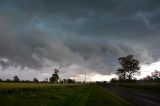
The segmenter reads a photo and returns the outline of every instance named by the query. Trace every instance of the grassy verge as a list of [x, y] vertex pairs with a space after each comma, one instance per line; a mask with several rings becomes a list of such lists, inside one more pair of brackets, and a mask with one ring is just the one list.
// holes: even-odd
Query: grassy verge
[[127, 102], [116, 96], [107, 90], [99, 86], [93, 86], [92, 91], [90, 93], [88, 100], [86, 104], [86, 106], [128, 106], [129, 104]]
[[0, 89], [12, 89], [17, 88], [15, 89], [20, 88], [43, 88], [48, 87], [46, 88], [51, 87], [60, 87], [70, 86], [74, 85], [72, 86], [79, 85], [81, 84], [58, 84], [44, 83], [21, 83], [7, 82], [0, 82]]
[[135, 89], [139, 90], [143, 90], [151, 92], [159, 93], [160, 91], [160, 82], [155, 82], [157, 83], [124, 83], [112, 84], [113, 86], [117, 86], [122, 87]]
[[113, 94], [105, 89], [99, 86], [95, 85], [77, 85], [71, 84], [67, 85], [59, 84], [44, 84], [24, 83], [0, 83], [0, 106], [107, 106], [122, 106], [127, 105], [127, 103], [121, 99], [117, 97]]
[[[41, 86], [39, 85], [28, 84], [23, 86], [18, 86], [24, 84], [13, 83], [10, 85], [10, 83], [7, 83], [7, 86], [8, 87], [0, 85], [1, 86], [2, 86], [0, 92], [0, 106], [39, 106], [83, 106], [84, 103], [85, 105], [86, 98], [91, 87], [88, 85], [57, 85], [47, 84], [49, 85], [45, 84]], [[8, 86], [12, 87], [10, 88]], [[17, 89], [16, 87], [17, 84]], [[12, 86], [13, 84], [13, 88]]]

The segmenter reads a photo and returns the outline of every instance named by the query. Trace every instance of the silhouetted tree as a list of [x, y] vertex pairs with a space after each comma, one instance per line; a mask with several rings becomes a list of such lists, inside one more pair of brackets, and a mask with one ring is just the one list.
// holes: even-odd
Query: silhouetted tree
[[59, 83], [64, 83], [62, 79], [59, 79]]
[[67, 79], [67, 83], [75, 83], [75, 80], [71, 79]]
[[109, 81], [112, 83], [117, 83], [118, 81], [118, 79], [117, 78], [113, 78]]
[[54, 83], [58, 82], [59, 76], [58, 77], [59, 70], [58, 69], [54, 69], [54, 74], [53, 72], [52, 77], [49, 78], [51, 79], [49, 79], [51, 83]]
[[133, 55], [129, 55], [125, 57], [122, 57], [118, 58], [118, 60], [121, 66], [122, 67], [117, 70], [117, 75], [121, 78], [126, 79], [127, 77], [130, 81], [132, 79], [133, 75], [137, 74], [138, 76], [140, 74], [139, 69], [140, 71], [139, 61], [133, 58], [135, 57]]
[[155, 71], [151, 73], [151, 75], [152, 79], [156, 80], [160, 79], [160, 71], [155, 70]]
[[152, 81], [154, 79], [149, 75], [147, 75], [147, 76], [142, 79], [142, 80], [147, 81]]
[[45, 82], [48, 82], [48, 78], [47, 79], [46, 77]]
[[13, 78], [13, 81], [18, 82], [19, 80], [18, 76], [16, 74]]
[[107, 85], [107, 81], [103, 81], [102, 84], [102, 86], [106, 86]]
[[118, 76], [119, 80], [125, 80], [126, 78], [126, 73], [124, 69], [119, 68], [115, 71], [118, 71], [116, 73]]
[[147, 76], [141, 79], [141, 80], [146, 81], [160, 81], [160, 71], [155, 70], [155, 71], [150, 74], [152, 75], [147, 75]]
[[35, 77], [33, 80], [34, 83], [38, 83], [39, 82], [37, 78]]
[[67, 83], [67, 79], [63, 79], [63, 83]]
[[32, 81], [28, 80], [23, 80], [24, 83], [32, 83]]
[[11, 80], [10, 79], [6, 79], [6, 82], [11, 82]]

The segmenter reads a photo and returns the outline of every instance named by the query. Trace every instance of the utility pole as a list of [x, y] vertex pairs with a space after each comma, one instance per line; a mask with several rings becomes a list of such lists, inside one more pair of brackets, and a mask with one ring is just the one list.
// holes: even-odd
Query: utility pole
[[84, 74], [85, 76], [85, 83], [86, 81], [86, 73]]

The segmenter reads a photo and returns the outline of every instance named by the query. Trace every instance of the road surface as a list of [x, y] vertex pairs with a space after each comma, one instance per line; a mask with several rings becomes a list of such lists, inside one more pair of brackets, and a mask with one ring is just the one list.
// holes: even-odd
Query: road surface
[[120, 97], [132, 104], [134, 106], [160, 106], [160, 93], [153, 93], [145, 91], [139, 90], [130, 89], [119, 87], [107, 87], [107, 89], [108, 89], [115, 94]]

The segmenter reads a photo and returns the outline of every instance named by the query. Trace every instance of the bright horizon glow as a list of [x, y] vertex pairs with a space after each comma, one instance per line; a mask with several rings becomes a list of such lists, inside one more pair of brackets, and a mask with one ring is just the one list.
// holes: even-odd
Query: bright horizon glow
[[91, 77], [91, 81], [109, 81], [113, 78], [117, 76], [112, 74], [113, 75], [104, 75], [96, 74], [98, 75], [93, 75], [95, 76]]
[[[12, 79], [13, 75], [18, 75], [19, 78], [23, 80], [32, 80], [30, 76], [33, 75], [41, 81], [42, 81], [46, 78], [49, 78], [52, 73], [53, 72], [47, 71], [44, 73], [40, 73], [43, 71], [36, 72], [38, 71], [27, 69], [23, 71], [22, 72], [20, 68], [16, 68], [16, 69], [10, 67], [10, 68], [1, 72], [1, 78], [4, 79], [4, 77], [11, 79]], [[155, 71], [153, 70], [158, 70], [159, 72], [160, 66], [160, 61], [155, 62], [150, 64], [143, 64], [139, 65], [141, 66], [141, 71], [140, 69], [141, 73], [140, 76], [133, 76], [136, 77], [138, 79], [140, 79], [147, 76], [147, 75], [151, 75], [151, 72]], [[117, 77], [117, 76], [113, 74], [109, 75], [104, 75], [97, 73], [86, 73], [86, 81], [110, 81], [111, 78]], [[75, 73], [73, 77], [72, 75], [69, 77], [67, 78], [75, 79], [77, 81], [85, 81], [85, 74], [79, 74], [75, 75]], [[59, 74], [61, 79], [63, 79], [63, 75], [62, 77], [60, 72]], [[77, 69], [76, 67], [75, 71]], [[2, 71], [1, 67], [0, 68]], [[27, 70], [27, 74], [26, 72]], [[27, 76], [29, 77], [26, 77]]]
[[152, 72], [156, 70], [158, 70], [159, 72], [160, 68], [160, 61], [158, 61], [153, 63], [152, 63], [148, 65], [146, 64], [141, 65], [141, 69], [140, 72], [141, 70], [141, 75], [140, 76], [136, 76], [136, 78], [140, 79], [141, 78], [148, 76], [146, 75], [151, 75]]
[[[111, 75], [104, 75], [96, 73], [97, 74], [86, 74], [86, 79], [87, 83], [89, 81], [110, 81], [110, 79], [115, 77], [117, 76], [113, 74]], [[77, 81], [85, 81], [85, 74], [81, 74], [76, 77], [70, 77], [71, 79], [75, 79]]]
[[[152, 63], [148, 65], [146, 64], [142, 64], [141, 66], [141, 70], [140, 68], [141, 74], [138, 76], [133, 76], [136, 77], [138, 79], [140, 79], [146, 77], [147, 75], [151, 75], [151, 74], [154, 70], [158, 70], [159, 72], [160, 66], [160, 61], [158, 61], [153, 63]], [[117, 76], [113, 74], [111, 75], [107, 75], [95, 74], [91, 76], [88, 76], [89, 79], [91, 79], [86, 81], [111, 81], [109, 80], [113, 78]]]

